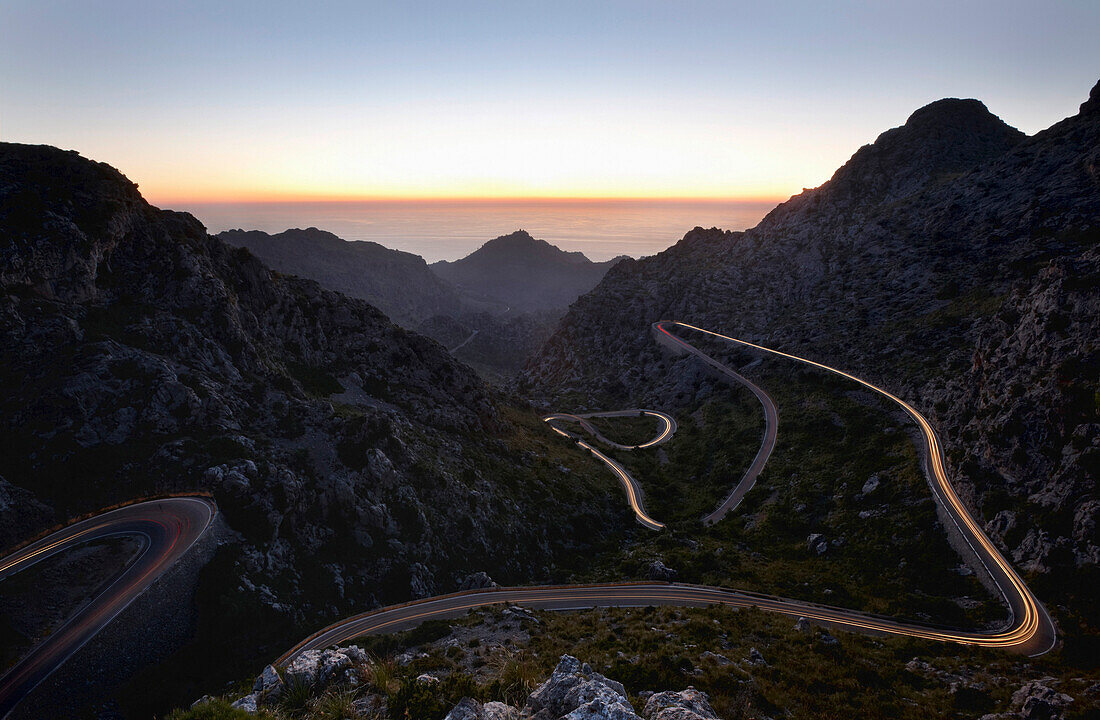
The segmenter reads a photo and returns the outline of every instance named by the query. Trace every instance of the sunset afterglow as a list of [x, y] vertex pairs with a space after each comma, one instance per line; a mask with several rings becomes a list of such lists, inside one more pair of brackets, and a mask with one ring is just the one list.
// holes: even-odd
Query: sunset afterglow
[[[900, 125], [912, 109], [944, 95], [982, 98], [1007, 121], [1030, 133], [1071, 112], [1090, 76], [1095, 7], [1067, 4], [1057, 18], [1029, 4], [940, 4], [913, 9], [852, 2], [829, 8], [813, 3], [775, 3], [766, 8], [723, 3], [634, 3], [566, 3], [552, 11], [535, 5], [422, 3], [376, 7], [349, 3], [265, 3], [261, 12], [246, 5], [200, 2], [176, 6], [152, 3], [15, 2], [0, 7], [0, 139], [73, 148], [124, 169], [151, 201], [167, 205], [193, 202], [427, 198], [725, 198], [777, 200], [819, 183], [880, 128]], [[1061, 38], [1055, 47], [1011, 42], [1022, 27]], [[1052, 77], [1048, 69], [1073, 68]]]

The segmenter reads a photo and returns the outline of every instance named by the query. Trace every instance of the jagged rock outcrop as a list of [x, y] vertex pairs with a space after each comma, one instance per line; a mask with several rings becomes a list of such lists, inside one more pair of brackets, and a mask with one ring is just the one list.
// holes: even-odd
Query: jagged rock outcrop
[[461, 590], [466, 590], [492, 588], [499, 587], [486, 572], [480, 571], [466, 576], [456, 589]]
[[691, 687], [681, 692], [666, 691], [654, 694], [647, 699], [642, 716], [649, 720], [720, 720], [714, 710], [710, 705], [708, 695]]
[[[550, 676], [529, 694], [522, 707], [514, 707], [498, 701], [482, 703], [472, 698], [462, 698], [446, 716], [445, 720], [642, 720], [721, 720], [710, 704], [707, 694], [690, 687], [682, 691], [647, 692], [645, 708], [640, 717], [635, 711], [623, 685], [596, 672], [587, 664], [570, 655], [563, 655]], [[316, 696], [330, 689], [356, 687], [373, 661], [356, 646], [303, 653], [285, 668], [282, 679], [272, 665], [255, 679], [252, 692], [234, 701], [233, 706], [253, 714], [277, 701], [286, 686], [307, 688]], [[438, 685], [441, 681], [433, 675], [422, 675], [416, 678], [416, 684]]]
[[985, 715], [980, 720], [1062, 720], [1066, 711], [1073, 710], [1074, 698], [1064, 693], [1059, 692], [1050, 685], [1058, 683], [1052, 677], [1027, 682], [1012, 694], [1011, 704], [1007, 712]]
[[637, 717], [621, 683], [606, 678], [572, 656], [564, 655], [551, 676], [530, 694], [524, 708], [524, 715], [535, 720], [549, 720], [563, 718], [574, 720], [605, 718], [609, 720], [633, 720]]
[[[367, 662], [367, 655], [355, 645], [345, 648], [306, 651], [295, 658], [284, 670], [285, 684], [290, 685], [297, 685], [309, 687], [323, 687], [331, 683], [339, 673], [355, 664], [363, 665]], [[257, 680], [266, 682], [263, 673]]]
[[1026, 720], [1060, 720], [1063, 712], [1073, 704], [1074, 698], [1049, 687], [1050, 680], [1030, 681], [1013, 693], [1010, 710]]
[[710, 720], [721, 720], [711, 706], [707, 694], [690, 687], [680, 692], [672, 691], [650, 693], [641, 717], [636, 713], [621, 683], [608, 679], [574, 657], [564, 654], [550, 677], [531, 693], [521, 709], [494, 702], [483, 704], [466, 697], [447, 715], [447, 720], [579, 720]]
[[[612, 268], [597, 288], [579, 299], [524, 374], [521, 389], [559, 404], [564, 397], [591, 407], [668, 404], [683, 395], [691, 365], [666, 360], [650, 335], [650, 324], [661, 319], [680, 320], [845, 368], [899, 393], [932, 418], [946, 446], [954, 483], [981, 518], [1008, 528], [996, 535], [1024, 570], [1067, 578], [1097, 577], [1096, 470], [1100, 450], [1094, 390], [1100, 377], [1100, 307], [1100, 105], [1096, 88], [1079, 113], [1029, 138], [1008, 127], [976, 101], [946, 100], [928, 105], [857, 153], [824, 185], [797, 195], [771, 212], [755, 229], [736, 233], [696, 228], [668, 251], [640, 261], [625, 261]], [[1055, 593], [1084, 584], [1050, 581]]]

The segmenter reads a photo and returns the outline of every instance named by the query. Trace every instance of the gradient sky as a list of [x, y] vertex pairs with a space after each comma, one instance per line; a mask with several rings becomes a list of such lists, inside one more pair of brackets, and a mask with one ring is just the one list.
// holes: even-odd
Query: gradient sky
[[154, 201], [393, 197], [689, 197], [780, 198], [824, 181], [853, 151], [928, 102], [946, 96], [977, 97], [1009, 123], [1030, 134], [1074, 113], [1100, 75], [1100, 2], [726, 2], [323, 2], [5, 0], [0, 6], [0, 140], [58, 145], [121, 168]]

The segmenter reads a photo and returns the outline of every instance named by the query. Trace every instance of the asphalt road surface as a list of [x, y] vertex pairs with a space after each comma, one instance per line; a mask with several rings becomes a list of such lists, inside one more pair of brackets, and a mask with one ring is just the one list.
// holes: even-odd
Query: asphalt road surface
[[745, 496], [754, 486], [759, 475], [773, 452], [777, 438], [778, 414], [774, 401], [764, 390], [746, 378], [670, 332], [663, 326], [670, 323], [659, 323], [653, 325], [654, 332], [662, 343], [676, 350], [694, 355], [722, 375], [748, 388], [761, 403], [765, 416], [765, 429], [760, 448], [746, 472], [722, 502], [710, 513], [703, 518], [704, 524], [712, 524], [724, 518], [726, 514], [737, 507]]
[[477, 336], [479, 332], [478, 330], [474, 330], [467, 338], [460, 343], [449, 350], [448, 352], [452, 354], [458, 350], [465, 346], [469, 343]]
[[144, 502], [120, 508], [74, 524], [50, 535], [0, 560], [0, 581], [52, 556], [81, 544], [109, 537], [137, 537], [141, 542], [141, 550], [129, 565], [109, 584], [0, 678], [0, 717], [6, 716], [18, 702], [75, 653], [178, 560], [205, 531], [216, 513], [215, 505], [205, 498], [181, 497]]
[[[577, 423], [600, 442], [620, 450], [630, 451], [658, 445], [670, 439], [677, 428], [675, 420], [667, 414], [651, 410], [632, 409], [580, 414], [556, 413], [543, 418], [555, 432], [573, 439], [580, 445], [594, 454], [618, 476], [626, 489], [628, 500], [640, 524], [655, 530], [663, 529], [664, 525], [650, 516], [644, 507], [644, 493], [639, 483], [621, 465], [578, 438], [556, 426], [554, 421], [568, 421]], [[758, 452], [740, 480], [714, 510], [701, 518], [706, 525], [718, 522], [739, 505], [746, 494], [752, 489], [775, 447], [778, 425], [778, 413], [774, 401], [762, 388], [690, 344], [670, 333], [658, 322], [652, 326], [658, 341], [677, 352], [692, 354], [723, 376], [748, 388], [761, 403], [765, 417], [765, 428]], [[604, 436], [586, 419], [596, 417], [634, 417], [640, 415], [651, 415], [664, 420], [663, 430], [653, 439], [643, 444], [629, 446], [617, 443]]]
[[[648, 448], [665, 443], [670, 439], [677, 429], [677, 424], [674, 418], [662, 412], [642, 409], [628, 409], [630, 410], [609, 411], [580, 414], [556, 413], [543, 418], [545, 422], [560, 421], [575, 422], [600, 441], [614, 448], [624, 450], [632, 450]], [[654, 438], [644, 443], [636, 445], [623, 445], [603, 436], [599, 431], [588, 419], [600, 417], [640, 417], [647, 416], [655, 417], [662, 421], [662, 428]], [[570, 437], [574, 437], [558, 429], [551, 424], [551, 427], [561, 434]]]

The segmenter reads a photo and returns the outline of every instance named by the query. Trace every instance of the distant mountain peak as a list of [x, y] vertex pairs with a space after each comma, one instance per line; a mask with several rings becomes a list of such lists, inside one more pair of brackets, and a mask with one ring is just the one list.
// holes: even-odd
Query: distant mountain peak
[[911, 114], [903, 127], [911, 129], [918, 128], [926, 128], [940, 130], [953, 126], [977, 125], [988, 124], [992, 126], [1007, 126], [996, 116], [988, 110], [984, 103], [976, 99], [944, 98], [928, 104], [918, 109]]
[[850, 185], [849, 190], [861, 193], [873, 193], [875, 200], [907, 195], [939, 176], [965, 171], [1001, 155], [1026, 138], [1025, 134], [1007, 124], [988, 110], [982, 102], [972, 99], [947, 98], [925, 105], [911, 114], [904, 125], [882, 133], [872, 145], [863, 146], [834, 176], [829, 185]]
[[505, 244], [526, 242], [531, 243], [546, 242], [534, 239], [525, 229], [519, 229], [511, 233], [498, 237], [485, 243], [486, 245], [491, 244]]
[[830, 212], [895, 201], [919, 192], [930, 183], [952, 178], [1002, 156], [1025, 139], [1026, 135], [998, 118], [980, 101], [972, 99], [946, 98], [925, 105], [911, 114], [904, 125], [883, 132], [873, 143], [862, 147], [822, 186], [804, 192], [773, 210], [761, 223], [762, 228], [770, 226], [794, 213], [814, 212], [819, 203]]
[[563, 250], [544, 240], [534, 238], [527, 231], [520, 229], [487, 242], [471, 254], [459, 260], [434, 262], [430, 267], [439, 277], [455, 286], [469, 297], [492, 301], [514, 310], [525, 311], [564, 308], [580, 295], [595, 286], [615, 261], [595, 263], [580, 252]]
[[445, 261], [432, 265], [437, 268], [443, 268], [456, 263], [471, 263], [500, 261], [525, 265], [549, 262], [584, 266], [597, 265], [581, 252], [564, 250], [544, 240], [535, 238], [525, 230], [519, 229], [509, 234], [500, 236], [487, 242], [465, 258], [449, 263]]

